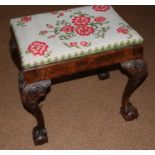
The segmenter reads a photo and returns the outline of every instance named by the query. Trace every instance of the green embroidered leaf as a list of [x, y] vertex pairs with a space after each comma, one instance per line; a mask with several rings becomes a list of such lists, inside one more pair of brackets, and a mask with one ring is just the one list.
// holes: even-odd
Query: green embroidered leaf
[[62, 21], [56, 21], [56, 26], [58, 26], [62, 25]]
[[24, 65], [22, 65], [26, 68], [30, 68], [31, 66], [31, 64], [29, 63]]
[[109, 22], [110, 21], [106, 21], [102, 24], [108, 24]]
[[48, 58], [47, 61], [47, 63], [50, 63], [52, 61], [51, 58]]
[[54, 30], [54, 32], [56, 35], [60, 34], [61, 29], [58, 27], [57, 26]]
[[126, 27], [126, 24], [122, 23], [119, 23], [120, 26], [125, 27]]
[[54, 60], [54, 62], [57, 62], [59, 60], [58, 57], [55, 57]]
[[89, 25], [95, 29], [99, 28], [98, 27], [97, 23], [92, 22], [87, 25]]
[[[85, 13], [81, 14], [81, 16], [88, 16], [88, 17], [91, 17], [89, 14], [84, 14]], [[92, 16], [93, 17], [93, 16]]]
[[133, 45], [136, 44], [136, 40], [135, 38], [132, 42]]
[[112, 45], [110, 44], [109, 43], [106, 49], [109, 50], [113, 49], [112, 48]]
[[91, 54], [92, 52], [92, 50], [90, 49], [88, 49], [88, 54]]
[[120, 43], [120, 47], [124, 47], [124, 42], [122, 40]]
[[131, 43], [129, 39], [126, 43], [126, 46], [129, 46]]
[[85, 54], [84, 51], [81, 51], [80, 54], [82, 56]]
[[133, 28], [129, 25], [125, 26], [130, 30], [133, 30]]
[[58, 37], [60, 38], [58, 39], [63, 40], [69, 40], [69, 38], [66, 34], [66, 36], [62, 35]]
[[81, 49], [81, 47], [77, 46], [71, 46], [73, 47], [77, 47], [75, 48]]
[[20, 21], [18, 21], [17, 24], [17, 26], [25, 27], [26, 26], [24, 22]]
[[65, 60], [65, 56], [63, 54], [61, 57], [61, 60]]
[[132, 38], [132, 34], [128, 33], [128, 39]]
[[73, 14], [74, 16], [77, 15], [82, 15], [82, 13], [83, 12], [79, 11]]
[[90, 16], [92, 18], [96, 18], [94, 16]]
[[67, 44], [68, 43], [63, 42], [63, 44], [70, 48], [72, 47]]
[[33, 66], [37, 66], [39, 64], [35, 61], [33, 64]]
[[17, 26], [20, 26], [22, 24], [19, 22], [17, 22]]

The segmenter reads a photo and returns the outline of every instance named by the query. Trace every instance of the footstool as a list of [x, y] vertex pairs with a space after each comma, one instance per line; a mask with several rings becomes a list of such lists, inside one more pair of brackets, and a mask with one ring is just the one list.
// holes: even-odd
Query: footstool
[[122, 106], [120, 112], [126, 121], [129, 121], [137, 118], [138, 114], [137, 110], [128, 99], [135, 90], [143, 81], [147, 75], [147, 65], [143, 58], [143, 38], [126, 22], [119, 16], [111, 6], [102, 6], [96, 5], [94, 6], [87, 6], [66, 10], [57, 11], [27, 16], [11, 19], [10, 21], [12, 37], [10, 40], [10, 49], [12, 57], [19, 70], [19, 86], [24, 107], [37, 119], [37, 125], [33, 130], [33, 138], [36, 145], [48, 142], [48, 139], [43, 116], [39, 106], [40, 101], [44, 99], [51, 85], [51, 80], [70, 75], [87, 71], [96, 70], [100, 80], [109, 77], [108, 71], [105, 67], [116, 65], [127, 73], [129, 79], [124, 91], [122, 99]]

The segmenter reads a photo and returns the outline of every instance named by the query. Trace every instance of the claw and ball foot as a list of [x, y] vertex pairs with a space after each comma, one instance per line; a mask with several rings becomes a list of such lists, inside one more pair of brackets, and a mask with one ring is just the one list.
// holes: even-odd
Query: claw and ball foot
[[47, 132], [46, 132], [44, 120], [43, 115], [39, 107], [39, 104], [43, 96], [44, 97], [46, 95], [47, 91], [51, 84], [51, 80], [47, 80], [41, 81], [34, 83], [30, 84], [26, 84], [24, 80], [23, 75], [21, 72], [19, 75], [19, 85], [21, 93], [22, 101], [25, 108], [36, 118], [37, 122], [37, 126], [35, 127], [34, 128], [32, 134], [33, 134], [33, 138], [35, 145], [40, 145], [45, 143], [48, 142]]
[[110, 76], [110, 75], [108, 71], [99, 71], [98, 75], [97, 73], [99, 79], [101, 80], [105, 80], [111, 77]]
[[129, 79], [128, 78], [128, 82], [124, 90], [122, 100], [122, 106], [120, 112], [125, 120], [128, 121], [130, 121], [138, 117], [138, 113], [136, 108], [129, 102], [129, 99], [132, 94], [136, 89], [144, 80], [148, 73], [147, 70], [147, 66], [144, 60], [142, 59], [136, 59], [138, 60], [133, 60], [121, 63], [121, 67], [125, 70], [127, 71]]
[[33, 137], [33, 138], [35, 145], [41, 145], [48, 142], [47, 132], [45, 128], [44, 127], [40, 128], [41, 127], [37, 126], [35, 127], [34, 128], [32, 133]]
[[122, 106], [120, 110], [120, 112], [125, 120], [128, 121], [130, 121], [137, 118], [139, 114], [138, 113], [137, 109], [130, 103], [126, 106]]

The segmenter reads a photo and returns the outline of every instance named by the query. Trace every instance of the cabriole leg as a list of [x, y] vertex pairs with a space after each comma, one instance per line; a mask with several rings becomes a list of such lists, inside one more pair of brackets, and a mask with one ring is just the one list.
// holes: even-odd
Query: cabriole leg
[[47, 91], [51, 84], [51, 80], [46, 80], [30, 84], [25, 84], [22, 73], [20, 73], [19, 76], [19, 86], [20, 88], [22, 101], [25, 108], [35, 117], [37, 121], [37, 125], [33, 130], [33, 136], [34, 142], [36, 145], [40, 145], [45, 143], [48, 142], [47, 132], [46, 132], [44, 120], [43, 115], [39, 107], [39, 104], [43, 97], [46, 95]]
[[136, 108], [130, 103], [129, 99], [132, 94], [136, 89], [144, 80], [147, 75], [147, 66], [144, 60], [142, 59], [136, 59], [138, 60], [133, 60], [121, 63], [121, 67], [125, 70], [127, 71], [129, 77], [128, 82], [123, 93], [122, 102], [122, 106], [120, 112], [126, 121], [130, 121], [138, 117], [138, 113]]

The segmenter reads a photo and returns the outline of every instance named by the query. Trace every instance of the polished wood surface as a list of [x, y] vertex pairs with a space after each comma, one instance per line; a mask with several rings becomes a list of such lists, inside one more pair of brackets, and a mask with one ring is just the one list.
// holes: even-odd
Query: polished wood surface
[[68, 60], [63, 62], [51, 64], [44, 66], [32, 69], [26, 70], [23, 71], [25, 81], [28, 83], [36, 82], [40, 80], [53, 79], [68, 75], [69, 75], [80, 72], [88, 71], [94, 69], [105, 67], [110, 65], [114, 65], [119, 63], [125, 61], [142, 57], [143, 50], [143, 46], [142, 45], [138, 45], [140, 46], [129, 47], [119, 50], [103, 52], [98, 54], [90, 55], [84, 57], [78, 58], [72, 60]]

